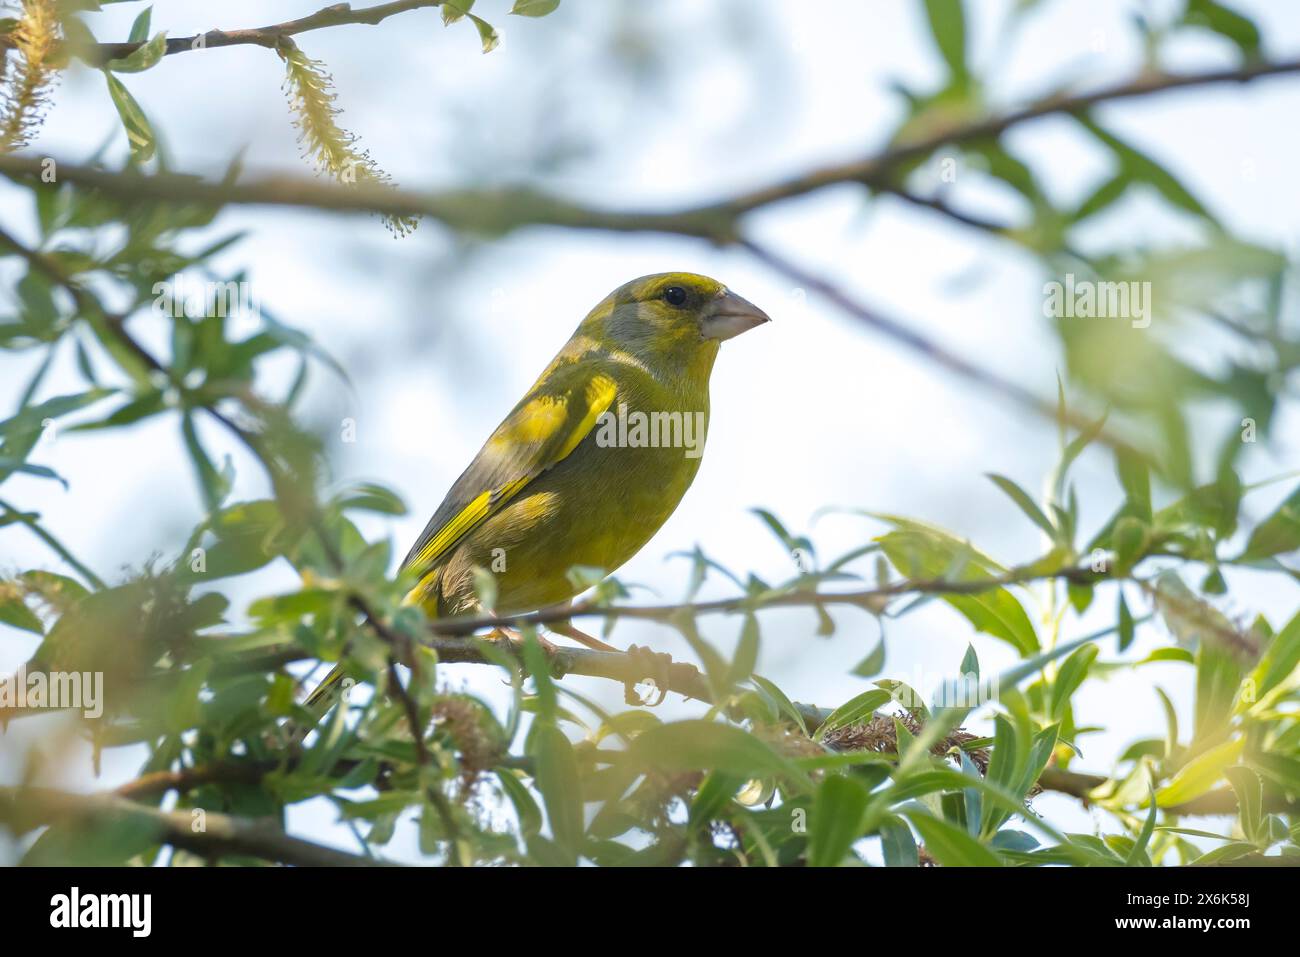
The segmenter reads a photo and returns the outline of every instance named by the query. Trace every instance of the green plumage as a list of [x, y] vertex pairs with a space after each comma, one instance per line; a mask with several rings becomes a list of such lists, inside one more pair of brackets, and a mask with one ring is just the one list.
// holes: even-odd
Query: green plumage
[[[711, 278], [688, 273], [665, 273], [634, 280], [614, 291], [593, 309], [525, 396], [498, 427], [449, 492], [402, 565], [417, 572], [420, 581], [407, 598], [437, 617], [476, 611], [475, 567], [495, 575], [498, 613], [509, 614], [563, 603], [578, 591], [567, 574], [575, 565], [614, 571], [636, 553], [673, 513], [698, 471], [709, 414], [708, 380], [721, 342], [768, 319], [761, 311]], [[671, 426], [653, 446], [634, 428], [612, 428], [602, 415], [626, 422], [654, 420]]]
[[[633, 281], [608, 296], [590, 314], [457, 481], [406, 560], [421, 572], [421, 585], [413, 596], [435, 616], [474, 609], [473, 567], [491, 570], [497, 579], [497, 610], [506, 614], [564, 602], [576, 593], [567, 573], [575, 564], [613, 571], [634, 555], [670, 516], [697, 473], [701, 458], [680, 447], [601, 446], [600, 429], [590, 419], [589, 394], [602, 403], [597, 412], [628, 420], [663, 412], [708, 427], [708, 382], [719, 341], [702, 337], [698, 313], [723, 290], [719, 283], [687, 274], [669, 274]], [[526, 484], [440, 554], [421, 556], [421, 551], [453, 518], [481, 495], [524, 478]], [[684, 288], [689, 283], [699, 305], [674, 309], [659, 297], [660, 290], [675, 283]], [[583, 424], [589, 426], [568, 454], [555, 460], [554, 453]], [[535, 442], [521, 440], [540, 419]]]

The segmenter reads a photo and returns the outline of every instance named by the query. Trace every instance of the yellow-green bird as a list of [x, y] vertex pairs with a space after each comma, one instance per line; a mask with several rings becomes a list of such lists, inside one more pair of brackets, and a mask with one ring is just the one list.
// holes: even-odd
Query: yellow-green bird
[[[500, 424], [453, 486], [404, 560], [403, 569], [414, 569], [419, 581], [406, 599], [438, 617], [477, 611], [474, 568], [490, 571], [495, 576], [497, 614], [525, 612], [566, 602], [580, 590], [567, 574], [576, 565], [615, 571], [645, 545], [675, 509], [697, 473], [709, 414], [709, 378], [721, 342], [770, 320], [764, 312], [711, 277], [677, 271], [641, 277], [620, 286], [594, 307], [528, 392]], [[308, 701], [315, 703], [342, 673], [336, 668]], [[581, 632], [562, 631], [582, 640]]]

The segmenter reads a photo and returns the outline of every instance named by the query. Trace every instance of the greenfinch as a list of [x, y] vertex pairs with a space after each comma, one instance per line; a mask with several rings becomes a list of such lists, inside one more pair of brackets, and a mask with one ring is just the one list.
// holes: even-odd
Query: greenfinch
[[402, 564], [418, 581], [406, 599], [436, 618], [479, 610], [475, 569], [491, 572], [496, 582], [495, 612], [505, 615], [566, 603], [582, 588], [568, 572], [577, 565], [613, 572], [643, 547], [674, 511], [697, 473], [709, 417], [709, 379], [721, 342], [770, 320], [762, 310], [705, 275], [677, 272], [644, 276], [620, 286], [593, 308], [525, 396], [513, 408], [451, 488]]

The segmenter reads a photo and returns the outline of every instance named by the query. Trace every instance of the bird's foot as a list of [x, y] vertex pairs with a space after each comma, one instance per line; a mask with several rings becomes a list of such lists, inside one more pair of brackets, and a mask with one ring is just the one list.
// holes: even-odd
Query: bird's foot
[[656, 707], [663, 702], [669, 689], [671, 668], [674, 662], [669, 654], [651, 650], [634, 644], [628, 647], [627, 654], [638, 664], [637, 673], [654, 683], [658, 694], [652, 702], [641, 697], [636, 690], [637, 681], [628, 681], [625, 685], [625, 703], [634, 706]]
[[[516, 630], [499, 625], [485, 636], [489, 640], [501, 640], [513, 642], [521, 651], [524, 643], [523, 636]], [[548, 640], [539, 633], [535, 633], [535, 638], [539, 646], [550, 662], [554, 672], [556, 665], [557, 656], [561, 649], [556, 645]]]

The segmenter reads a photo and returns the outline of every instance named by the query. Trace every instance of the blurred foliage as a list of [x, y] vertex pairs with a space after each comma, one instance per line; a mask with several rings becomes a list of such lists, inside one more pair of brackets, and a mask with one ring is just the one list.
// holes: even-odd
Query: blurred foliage
[[[294, 423], [307, 377], [343, 373], [301, 330], [239, 300], [246, 276], [213, 265], [240, 237], [211, 235], [218, 208], [148, 201], [123, 203], [73, 184], [18, 177], [32, 199], [36, 241], [26, 246], [4, 228], [0, 254], [14, 282], [0, 326], [2, 348], [38, 358], [0, 432], [0, 484], [14, 476], [62, 482], [38, 457], [42, 434], [112, 430], [128, 456], [133, 423], [168, 420], [191, 463], [204, 514], [182, 551], [117, 578], [100, 578], [46, 528], [41, 510], [0, 497], [3, 534], [36, 534], [64, 568], [12, 571], [0, 584], [0, 622], [40, 640], [28, 669], [103, 672], [106, 711], [75, 726], [97, 750], [144, 745], [141, 776], [176, 771], [177, 807], [283, 821], [288, 806], [320, 797], [332, 803], [366, 855], [382, 856], [400, 821], [414, 821], [427, 860], [448, 863], [783, 865], [1211, 864], [1267, 855], [1300, 860], [1300, 614], [1283, 623], [1231, 614], [1230, 576], [1244, 569], [1292, 582], [1300, 539], [1300, 485], [1274, 510], [1252, 521], [1242, 500], [1274, 480], [1243, 481], [1240, 458], [1252, 442], [1267, 443], [1300, 355], [1291, 301], [1292, 263], [1234, 235], [1162, 164], [1085, 114], [1076, 121], [1111, 159], [1112, 171], [1075, 205], [1053, 204], [1034, 170], [999, 137], [962, 142], [963, 163], [1020, 198], [1024, 219], [1001, 233], [1039, 257], [1050, 280], [1150, 283], [1153, 323], [1055, 317], [1064, 356], [1058, 465], [1037, 497], [1003, 474], [988, 476], [1043, 539], [1042, 555], [1011, 568], [949, 533], [912, 517], [866, 513], [884, 529], [844, 555], [822, 562], [813, 541], [764, 511], [760, 519], [800, 566], [796, 577], [774, 584], [727, 569], [695, 549], [685, 603], [659, 615], [690, 642], [707, 695], [692, 718], [666, 722], [644, 705], [611, 713], [574, 690], [533, 624], [524, 623], [520, 648], [462, 641], [456, 650], [511, 674], [510, 706], [501, 711], [446, 684], [437, 661], [451, 647], [403, 597], [411, 582], [390, 579], [391, 544], [361, 534], [358, 514], [401, 515], [404, 505], [384, 487], [331, 484], [319, 440]], [[871, 684], [845, 703], [796, 704], [769, 678], [757, 675], [764, 606], [805, 605], [823, 636], [837, 627], [826, 607], [847, 604], [887, 624], [933, 600], [952, 608], [951, 628], [1005, 642], [1019, 662], [1000, 675], [983, 674], [973, 646], [929, 699], [891, 676], [883, 639], [852, 670]], [[1076, 773], [1081, 741], [1101, 728], [1078, 721], [1073, 701], [1090, 681], [1170, 662], [1195, 676], [1194, 722], [1182, 727], [1167, 693], [1152, 687], [1168, 718], [1164, 730], [1133, 728], [1134, 742], [1107, 775]], [[986, 116], [988, 82], [970, 61], [963, 5], [956, 0], [921, 2], [946, 79], [938, 90], [901, 90], [911, 108], [890, 141], [898, 145]], [[191, 851], [166, 852], [155, 831], [118, 823], [83, 841], [72, 824], [41, 830], [26, 852], [28, 862], [187, 862]], [[308, 152], [336, 176], [351, 165], [384, 179], [339, 127], [319, 65], [283, 46]], [[1201, 241], [1184, 247], [1077, 249], [1078, 228], [1111, 212], [1134, 191], [1190, 222]], [[1165, 39], [1186, 30], [1212, 30], [1252, 63], [1266, 46], [1252, 22], [1212, 0], [1191, 0], [1169, 24], [1139, 23], [1154, 63]], [[165, 49], [144, 11], [131, 34], [139, 49], [104, 69], [137, 166], [154, 157], [151, 125], [116, 75], [151, 68]], [[1071, 469], [1085, 449], [1105, 441], [1115, 464], [1114, 512], [1099, 528], [1085, 528]], [[732, 654], [700, 636], [693, 600], [709, 575], [731, 581], [741, 630]], [[199, 421], [222, 428], [260, 463], [270, 492], [259, 500], [232, 500], [232, 459], [215, 457]], [[302, 705], [303, 661], [343, 662], [358, 685], [321, 720]], [[1114, 824], [1104, 833], [1064, 833], [1033, 806], [1045, 788], [1086, 799]], [[294, 568], [302, 585], [232, 611], [224, 587], [278, 563]], [[79, 391], [52, 395], [44, 383], [57, 356], [72, 355], [83, 382]], [[269, 359], [294, 361], [298, 372], [284, 394], [268, 395], [260, 373]], [[85, 3], [64, 5], [63, 34], [75, 53], [94, 41], [76, 11]], [[1205, 324], [1243, 347], [1184, 355]], [[445, 23], [471, 16], [488, 50], [493, 32], [465, 3], [444, 4]], [[924, 187], [930, 155], [899, 168], [899, 186]], [[596, 587], [613, 620], [627, 592], [612, 579]], [[1172, 639], [1140, 659], [1130, 649], [1139, 630]], [[1079, 636], [1082, 616], [1100, 602], [1111, 625]], [[1207, 430], [1199, 406], [1231, 410], [1222, 433]], [[518, 0], [513, 13], [543, 17], [557, 3]], [[1185, 826], [1186, 817], [1217, 813], [1220, 831]], [[138, 788], [134, 799], [157, 806], [167, 788]], [[179, 275], [196, 278], [197, 299], [177, 292]], [[1097, 415], [1092, 430], [1074, 429], [1077, 411]], [[9, 127], [30, 129], [29, 121], [7, 105]], [[1011, 28], [1038, 4], [1020, 3]]]

